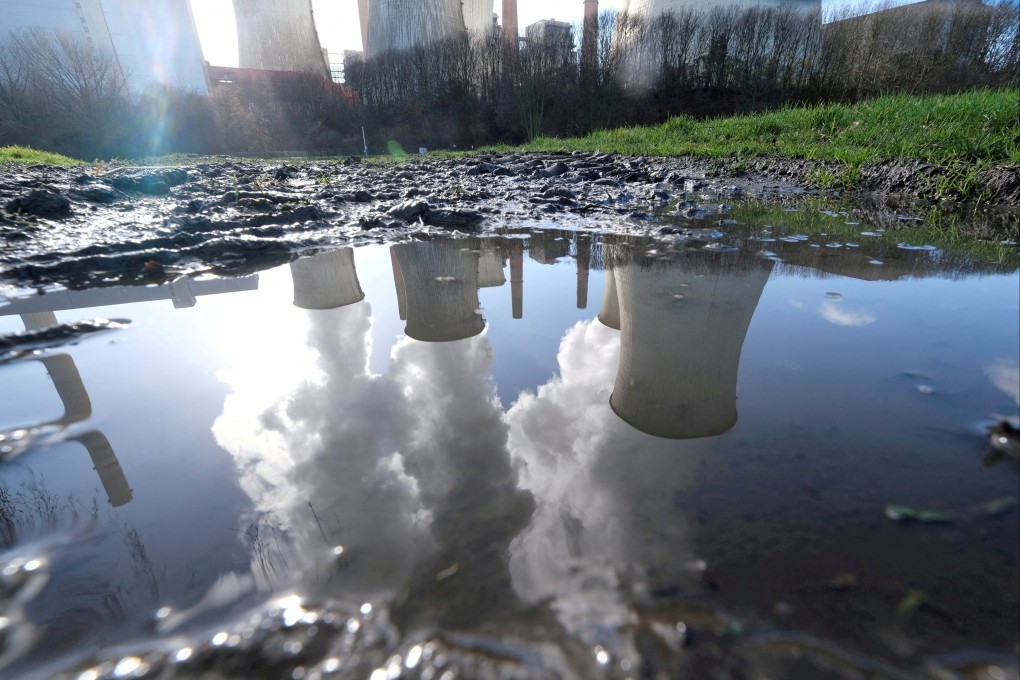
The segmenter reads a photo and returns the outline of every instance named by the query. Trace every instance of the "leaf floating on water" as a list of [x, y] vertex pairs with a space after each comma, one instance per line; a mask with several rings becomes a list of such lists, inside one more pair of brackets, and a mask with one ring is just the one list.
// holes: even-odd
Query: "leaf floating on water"
[[885, 515], [890, 519], [901, 522], [913, 521], [930, 524], [949, 524], [953, 522], [958, 518], [955, 513], [939, 511], [923, 510], [900, 505], [887, 505], [885, 509]]
[[436, 577], [436, 581], [442, 581], [451, 577], [455, 575], [459, 570], [459, 563], [454, 563], [449, 567], [437, 573]]

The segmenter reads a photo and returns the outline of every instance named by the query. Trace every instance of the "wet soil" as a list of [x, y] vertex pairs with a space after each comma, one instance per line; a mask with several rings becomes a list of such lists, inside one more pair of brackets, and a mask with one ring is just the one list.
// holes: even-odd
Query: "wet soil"
[[[344, 243], [391, 241], [422, 231], [485, 233], [516, 227], [556, 227], [644, 234], [658, 233], [664, 214], [682, 222], [692, 202], [759, 201], [792, 205], [819, 192], [803, 186], [812, 173], [827, 167], [810, 161], [765, 159], [737, 164], [689, 158], [641, 158], [578, 152], [570, 154], [490, 154], [457, 159], [370, 165], [357, 159], [289, 165], [228, 161], [175, 168], [125, 168], [109, 171], [46, 167], [5, 167], [0, 178], [0, 277], [17, 287], [78, 286], [165, 281], [184, 273], [238, 274], [280, 264], [323, 247]], [[862, 194], [852, 196], [854, 216], [878, 228], [895, 229], [904, 225], [903, 217], [927, 214], [942, 169], [916, 162], [889, 162], [862, 171]], [[967, 233], [982, 238], [1015, 238], [1020, 219], [1014, 205], [1020, 203], [1020, 169], [1002, 168], [979, 178], [986, 203], [957, 224]], [[940, 210], [965, 210], [963, 206], [942, 205]]]

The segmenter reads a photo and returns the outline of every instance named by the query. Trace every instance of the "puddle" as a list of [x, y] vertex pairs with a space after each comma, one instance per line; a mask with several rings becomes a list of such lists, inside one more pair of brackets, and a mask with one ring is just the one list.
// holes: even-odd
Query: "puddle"
[[[241, 278], [181, 278], [163, 285], [65, 290], [14, 300], [0, 309], [6, 363], [0, 364], [0, 672], [16, 677], [141, 677], [239, 675], [301, 678], [978, 677], [1015, 677], [1018, 648], [1018, 465], [1011, 455], [992, 456], [987, 433], [973, 424], [1017, 417], [1020, 297], [1017, 270], [872, 238], [799, 233], [758, 225], [641, 238], [549, 230], [464, 239], [429, 237], [398, 244], [340, 248]], [[86, 328], [102, 319], [121, 320], [99, 332], [37, 335], [45, 327]]]

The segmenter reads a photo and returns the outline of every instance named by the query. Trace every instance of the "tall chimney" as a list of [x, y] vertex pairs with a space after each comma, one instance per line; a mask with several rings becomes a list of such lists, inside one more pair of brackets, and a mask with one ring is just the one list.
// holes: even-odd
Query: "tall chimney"
[[517, 5], [517, 0], [502, 0], [502, 19], [504, 40], [508, 46], [516, 48], [518, 44], [519, 35]]
[[369, 7], [368, 0], [358, 0], [358, 5], [362, 42], [362, 50], [364, 55], [368, 56], [368, 37], [369, 15]]
[[593, 70], [597, 62], [598, 28], [598, 0], [584, 0], [584, 20], [582, 38], [582, 63], [585, 69]]

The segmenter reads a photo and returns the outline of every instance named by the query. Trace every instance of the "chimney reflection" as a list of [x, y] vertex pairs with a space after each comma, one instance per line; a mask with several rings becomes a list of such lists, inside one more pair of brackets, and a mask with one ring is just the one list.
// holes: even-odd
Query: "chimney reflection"
[[399, 299], [402, 282], [406, 307], [406, 321], [405, 332], [409, 337], [426, 342], [444, 342], [469, 338], [482, 332], [485, 324], [479, 310], [479, 252], [467, 246], [465, 241], [439, 240], [435, 241], [398, 244], [392, 247], [395, 261], [395, 280], [399, 281], [397, 289]]
[[509, 256], [511, 279], [512, 319], [523, 319], [523, 264], [524, 242], [520, 239], [509, 239], [507, 246]]
[[577, 297], [576, 304], [578, 309], [586, 309], [587, 305], [589, 276], [592, 248], [592, 240], [590, 236], [586, 235], [579, 235], [576, 242], [577, 284]]
[[[63, 354], [32, 358], [44, 366], [63, 406], [64, 412], [60, 418], [40, 424], [39, 427], [54, 426], [64, 429], [88, 419], [93, 415], [91, 401], [76, 365], [71, 356]], [[117, 507], [127, 504], [133, 496], [121, 466], [106, 436], [94, 430], [70, 438], [81, 443], [88, 452], [111, 505]], [[37, 330], [58, 324], [54, 312], [41, 312], [21, 314], [26, 330]]]
[[618, 304], [621, 335], [620, 363], [609, 405], [620, 418], [642, 431], [660, 437], [680, 439], [716, 436], [729, 430], [736, 423], [736, 384], [741, 349], [754, 312], [774, 262], [743, 253], [693, 253], [675, 261], [646, 263], [628, 262], [616, 265], [612, 273]]
[[349, 305], [361, 301], [365, 296], [358, 281], [352, 248], [343, 248], [292, 261], [290, 266], [294, 287], [294, 305], [303, 309], [313, 310], [332, 309]]

